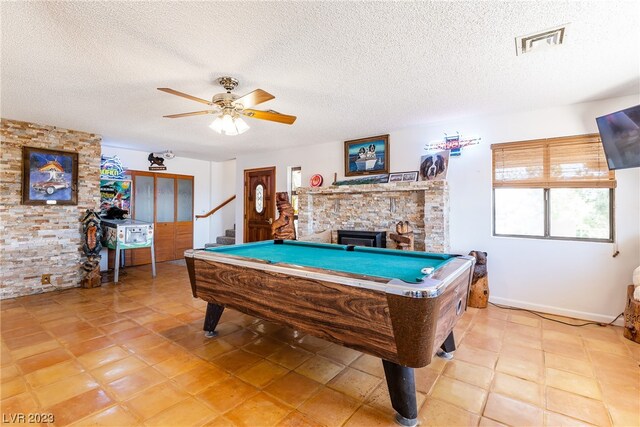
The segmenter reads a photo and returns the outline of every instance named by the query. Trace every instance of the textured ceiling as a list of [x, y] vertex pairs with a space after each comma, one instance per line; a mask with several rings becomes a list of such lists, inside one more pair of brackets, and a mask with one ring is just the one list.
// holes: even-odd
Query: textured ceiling
[[[229, 159], [246, 152], [358, 138], [470, 115], [554, 106], [638, 93], [640, 68], [640, 2], [539, 2], [511, 2], [100, 2], [1, 2], [1, 116], [103, 134], [105, 145], [147, 150], [173, 149], [177, 155], [214, 160]], [[155, 87], [168, 87], [207, 99], [222, 90], [212, 81], [223, 74], [240, 78], [239, 95], [261, 87], [277, 98], [257, 107], [299, 116], [294, 126], [247, 119], [251, 129], [241, 136], [220, 136], [208, 128], [212, 115], [165, 120], [162, 115], [201, 110], [203, 105], [157, 91]], [[570, 22], [565, 46], [516, 57], [514, 38]]]

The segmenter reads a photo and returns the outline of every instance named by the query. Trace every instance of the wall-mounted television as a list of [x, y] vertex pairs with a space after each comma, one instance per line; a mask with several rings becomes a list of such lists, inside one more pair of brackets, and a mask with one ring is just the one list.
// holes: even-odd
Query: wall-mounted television
[[596, 119], [601, 139], [607, 160], [608, 166], [610, 170], [636, 167], [640, 167], [640, 105], [599, 117]]

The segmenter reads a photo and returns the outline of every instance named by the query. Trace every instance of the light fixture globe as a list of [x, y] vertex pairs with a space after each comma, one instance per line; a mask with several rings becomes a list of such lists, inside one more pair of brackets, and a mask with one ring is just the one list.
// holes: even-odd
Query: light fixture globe
[[250, 128], [243, 119], [238, 116], [236, 112], [225, 111], [212, 122], [209, 127], [220, 134], [231, 136], [235, 136], [245, 132]]

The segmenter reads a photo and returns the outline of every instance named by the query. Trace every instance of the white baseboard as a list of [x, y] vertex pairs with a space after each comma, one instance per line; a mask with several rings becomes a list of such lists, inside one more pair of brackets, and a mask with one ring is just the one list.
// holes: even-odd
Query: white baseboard
[[[550, 306], [537, 304], [504, 298], [491, 296], [489, 301], [496, 304], [513, 307], [527, 309], [541, 313], [545, 313], [589, 321], [592, 321], [602, 323], [608, 323], [612, 321], [615, 316], [608, 316], [600, 314], [579, 311], [571, 310]], [[613, 324], [617, 326], [624, 326], [624, 321], [622, 316]]]

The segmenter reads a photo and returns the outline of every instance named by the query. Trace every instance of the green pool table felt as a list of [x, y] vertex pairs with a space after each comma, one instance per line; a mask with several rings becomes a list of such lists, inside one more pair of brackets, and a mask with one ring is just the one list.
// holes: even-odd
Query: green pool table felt
[[326, 244], [285, 240], [282, 244], [277, 244], [272, 241], [255, 242], [246, 244], [209, 248], [205, 249], [211, 252], [261, 260], [274, 264], [282, 263], [364, 275], [391, 279], [395, 278], [410, 283], [420, 282], [426, 276], [420, 271], [426, 267], [432, 267], [437, 270], [453, 258], [452, 255], [405, 251], [355, 246], [352, 251], [347, 250], [347, 245]]

